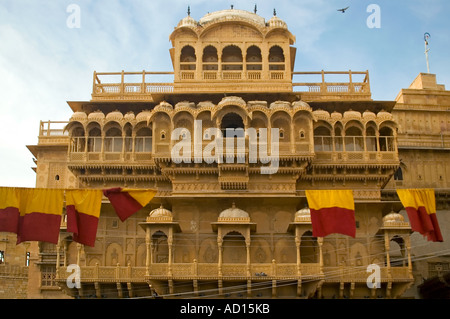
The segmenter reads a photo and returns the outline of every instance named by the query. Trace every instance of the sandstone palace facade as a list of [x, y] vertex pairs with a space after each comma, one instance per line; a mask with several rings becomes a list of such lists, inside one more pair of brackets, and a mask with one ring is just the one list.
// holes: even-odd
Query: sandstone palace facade
[[[0, 265], [2, 297], [27, 298], [238, 298], [422, 298], [428, 280], [444, 277], [450, 262], [448, 251], [450, 219], [450, 92], [437, 82], [434, 74], [421, 74], [392, 101], [372, 100], [368, 71], [319, 72], [299, 72], [294, 70], [296, 54], [295, 41], [285, 22], [275, 15], [267, 21], [255, 13], [233, 9], [209, 13], [196, 22], [190, 15], [180, 21], [170, 36], [173, 72], [140, 72], [94, 73], [91, 100], [67, 102], [74, 113], [68, 121], [41, 121], [38, 144], [27, 146], [36, 159], [36, 187], [73, 189], [121, 187], [157, 189], [157, 194], [149, 204], [124, 222], [118, 219], [106, 197], [103, 201], [95, 246], [87, 247], [73, 241], [63, 221], [58, 244], [30, 242], [17, 245], [13, 234], [1, 233], [0, 249], [4, 260]], [[356, 237], [335, 234], [320, 238], [313, 237], [305, 190], [352, 189], [355, 202]], [[421, 235], [412, 232], [406, 213], [396, 193], [396, 188], [433, 188], [436, 192], [437, 215], [444, 237], [444, 243], [429, 243]], [[245, 134], [244, 144], [237, 143], [216, 162], [208, 162], [205, 153], [216, 155], [209, 147], [214, 140], [209, 127], [225, 132], [230, 129], [256, 132], [256, 141]], [[177, 162], [171, 152], [179, 141], [172, 136], [177, 128], [182, 138], [192, 139], [190, 154]], [[69, 288], [66, 281], [72, 264], [80, 265], [80, 287]], [[371, 288], [367, 284], [370, 264], [380, 265], [380, 286]], [[264, 146], [267, 152], [250, 161], [256, 142], [259, 149]], [[226, 142], [238, 139], [225, 133], [222, 142], [224, 151]], [[262, 173], [262, 167], [277, 166], [272, 173]]]

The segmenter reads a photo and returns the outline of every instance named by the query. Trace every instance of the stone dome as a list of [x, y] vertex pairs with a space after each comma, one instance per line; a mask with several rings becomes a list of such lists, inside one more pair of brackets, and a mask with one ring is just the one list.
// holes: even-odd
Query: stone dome
[[99, 110], [98, 110], [94, 112], [93, 112], [88, 115], [88, 119], [91, 120], [101, 121], [102, 120], [105, 118], [105, 114]]
[[356, 120], [360, 120], [362, 116], [360, 112], [352, 110], [347, 110], [349, 111], [344, 112], [343, 118], [349, 120], [355, 119]]
[[109, 112], [105, 117], [107, 121], [119, 121], [123, 119], [123, 115], [120, 111], [116, 110], [115, 111]]
[[318, 110], [313, 111], [314, 116], [318, 119], [322, 120], [327, 121], [330, 119], [330, 113], [327, 111], [322, 109], [318, 109]]
[[226, 209], [220, 213], [218, 220], [219, 222], [222, 221], [235, 221], [246, 222], [250, 220], [249, 214], [243, 210], [236, 208], [234, 203], [233, 203], [231, 208]]
[[336, 122], [337, 121], [341, 120], [342, 118], [342, 114], [338, 112], [334, 111], [330, 116], [332, 120]]
[[390, 213], [383, 217], [382, 221], [383, 225], [383, 227], [388, 228], [409, 228], [409, 223], [405, 221], [404, 217], [400, 214], [393, 211], [390, 212]]
[[294, 221], [298, 223], [311, 223], [310, 209], [307, 207], [306, 207], [299, 210], [295, 213], [295, 216]]
[[363, 112], [363, 118], [366, 122], [371, 120], [375, 121], [376, 119], [376, 114], [374, 112], [367, 110]]
[[135, 114], [131, 111], [129, 112], [124, 115], [124, 119], [129, 122], [131, 122], [135, 120]]
[[242, 20], [264, 27], [265, 25], [265, 19], [262, 17], [254, 13], [248, 11], [235, 9], [229, 9], [227, 10], [222, 10], [210, 13], [207, 14], [200, 19], [199, 22], [202, 25], [223, 21], [234, 20]]
[[137, 114], [135, 118], [137, 123], [142, 122], [146, 122], [147, 120], [151, 115], [151, 111], [147, 110], [144, 110]]
[[392, 114], [384, 110], [380, 110], [382, 111], [378, 112], [377, 117], [378, 120], [381, 121], [389, 120], [393, 120], [393, 118]]
[[161, 205], [160, 207], [155, 209], [150, 212], [148, 218], [147, 216], [147, 221], [161, 221], [170, 222], [173, 220], [173, 216], [171, 211], [167, 209], [166, 209]]
[[286, 28], [287, 30], [287, 25], [283, 20], [279, 18], [275, 15], [268, 21], [268, 25], [271, 27], [275, 27]]
[[88, 117], [86, 113], [78, 111], [73, 113], [70, 119], [70, 121], [77, 121], [81, 122], [86, 121]]
[[184, 18], [178, 23], [177, 27], [196, 27], [198, 22], [189, 15], [188, 16]]

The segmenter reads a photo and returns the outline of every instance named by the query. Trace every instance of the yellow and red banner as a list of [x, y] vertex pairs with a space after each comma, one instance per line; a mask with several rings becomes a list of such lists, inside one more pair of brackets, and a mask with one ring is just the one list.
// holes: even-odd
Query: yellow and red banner
[[144, 207], [152, 200], [156, 193], [156, 190], [146, 189], [138, 189], [122, 188], [112, 188], [103, 190], [103, 193], [109, 200], [119, 218], [122, 222], [135, 213]]
[[435, 193], [434, 189], [397, 189], [397, 193], [408, 215], [412, 230], [418, 232], [423, 235], [426, 236], [429, 241], [438, 242], [442, 242], [443, 238], [441, 233], [436, 214], [436, 206]]
[[352, 190], [305, 190], [310, 211], [313, 233], [313, 237], [324, 237], [333, 233], [337, 233], [347, 235], [354, 238], [356, 234], [355, 209], [353, 194]]
[[20, 215], [19, 208], [19, 203], [18, 190], [14, 187], [0, 187], [0, 232], [10, 232], [17, 233], [19, 224], [19, 219]]
[[66, 195], [67, 232], [73, 232], [73, 241], [92, 247], [94, 246], [97, 232], [98, 224], [101, 208], [102, 194], [102, 190], [94, 190], [89, 189], [85, 190], [67, 190]]
[[0, 187], [0, 231], [12, 232], [17, 234], [17, 244], [27, 241], [42, 241], [56, 244], [58, 242], [64, 198], [64, 190], [59, 189], [26, 188]]

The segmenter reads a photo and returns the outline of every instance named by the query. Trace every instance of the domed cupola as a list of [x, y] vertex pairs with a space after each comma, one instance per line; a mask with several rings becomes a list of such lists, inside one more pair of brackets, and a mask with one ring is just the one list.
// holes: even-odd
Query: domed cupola
[[150, 212], [148, 217], [147, 218], [147, 222], [172, 222], [173, 220], [173, 216], [171, 211], [167, 209], [166, 209], [161, 205], [160, 207], [155, 209]]
[[236, 208], [235, 204], [233, 201], [232, 207], [224, 210], [220, 214], [218, 218], [218, 222], [237, 222], [248, 223], [250, 220], [249, 214], [243, 210]]
[[400, 214], [393, 211], [383, 217], [382, 222], [382, 227], [385, 229], [392, 228], [390, 229], [406, 228], [410, 228], [409, 222], [405, 222], [404, 217]]
[[310, 208], [306, 207], [299, 210], [295, 213], [294, 222], [297, 223], [307, 224], [311, 224]]
[[274, 8], [274, 14], [272, 18], [268, 21], [268, 25], [269, 27], [278, 28], [282, 28], [287, 29], [287, 25], [283, 20], [276, 16], [276, 11]]
[[188, 16], [184, 18], [178, 23], [177, 28], [184, 27], [196, 27], [198, 24], [198, 22], [190, 16], [190, 7], [188, 7]]

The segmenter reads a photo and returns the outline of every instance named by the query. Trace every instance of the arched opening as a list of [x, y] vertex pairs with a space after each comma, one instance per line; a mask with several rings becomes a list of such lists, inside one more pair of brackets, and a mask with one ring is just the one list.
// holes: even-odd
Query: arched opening
[[125, 137], [125, 152], [132, 152], [132, 128], [130, 123], [127, 123], [124, 128]]
[[113, 128], [108, 129], [105, 134], [104, 145], [104, 152], [121, 152], [122, 150], [123, 141], [122, 134], [121, 130], [115, 127], [111, 127]]
[[225, 47], [222, 52], [222, 70], [242, 70], [243, 68], [242, 63], [243, 61], [242, 52], [240, 48], [234, 45], [230, 45], [230, 46]]
[[186, 45], [188, 46], [183, 47], [181, 51], [180, 60], [180, 69], [183, 70], [195, 70], [196, 68], [196, 59], [195, 50], [192, 46]]
[[168, 239], [167, 235], [163, 232], [161, 231], [157, 231], [152, 235], [153, 251], [153, 255], [152, 253], [154, 263], [167, 263], [168, 261], [169, 254], [168, 243]]
[[282, 48], [278, 46], [274, 46], [270, 48], [269, 53], [269, 70], [285, 70], [285, 60], [284, 53]]
[[147, 127], [144, 127], [139, 129], [136, 133], [135, 142], [135, 152], [151, 152], [152, 150], [152, 132], [151, 128]]
[[394, 142], [393, 132], [391, 128], [389, 127], [384, 127], [380, 129], [379, 139], [380, 147], [380, 151], [384, 151], [391, 152], [395, 151]]
[[395, 236], [390, 240], [389, 245], [389, 249], [390, 263], [391, 267], [405, 267], [407, 263], [406, 260], [405, 244], [403, 238], [398, 236]]
[[366, 150], [369, 152], [373, 152], [377, 151], [377, 147], [376, 132], [375, 128], [371, 126], [368, 126], [366, 130]]
[[246, 58], [246, 66], [247, 70], [262, 70], [262, 57], [260, 48], [255, 45], [251, 46], [247, 49]]
[[102, 144], [101, 132], [100, 128], [97, 127], [91, 128], [88, 133], [88, 152], [94, 152], [98, 153], [101, 152], [101, 142]]
[[208, 45], [208, 46], [204, 48], [203, 53], [202, 59], [203, 65], [203, 70], [207, 71], [210, 70], [214, 70], [214, 71], [218, 70], [218, 57], [217, 50], [214, 46]]
[[346, 129], [345, 136], [345, 148], [347, 152], [351, 152], [362, 151], [364, 150], [364, 142], [361, 129], [355, 126], [350, 126], [350, 127]]
[[246, 263], [246, 248], [245, 239], [243, 235], [238, 232], [233, 231], [224, 236], [223, 241], [223, 263]]
[[319, 126], [314, 129], [314, 148], [315, 152], [332, 151], [332, 140], [331, 133], [330, 129], [324, 126]]
[[85, 133], [83, 128], [81, 127], [75, 127], [71, 132], [71, 152], [84, 152], [85, 150]]
[[343, 143], [342, 130], [340, 126], [336, 126], [334, 130], [334, 139], [335, 151], [342, 152], [343, 150]]
[[240, 137], [244, 137], [244, 125], [243, 120], [240, 115], [237, 114], [233, 112], [226, 114], [222, 119], [221, 125], [221, 129], [223, 136], [223, 137], [227, 138]]
[[300, 248], [300, 253], [301, 263], [317, 263], [318, 261], [318, 251], [319, 251], [318, 247], [317, 238], [313, 236], [311, 231], [307, 231], [302, 235], [301, 239]]

